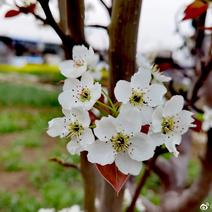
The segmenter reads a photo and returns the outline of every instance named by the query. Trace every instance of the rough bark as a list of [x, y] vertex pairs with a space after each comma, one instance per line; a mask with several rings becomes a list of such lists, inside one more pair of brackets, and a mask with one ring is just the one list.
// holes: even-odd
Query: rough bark
[[66, 0], [67, 10], [67, 20], [68, 32], [73, 40], [78, 44], [85, 44], [86, 42], [85, 43], [84, 25], [84, 0]]
[[94, 212], [96, 211], [95, 204], [96, 186], [96, 171], [94, 165], [88, 162], [87, 157], [87, 152], [82, 152], [81, 155], [81, 161], [80, 159], [81, 165], [81, 171], [83, 179], [84, 187], [84, 211], [87, 212]]
[[[109, 35], [110, 41], [109, 54], [110, 76], [110, 95], [113, 100], [114, 96], [113, 92], [116, 82], [121, 79], [129, 80], [134, 73], [136, 68], [136, 60], [135, 62], [136, 55], [137, 39], [139, 22], [141, 5], [141, 0], [134, 0], [133, 2], [130, 0], [114, 0], [112, 7], [112, 14], [111, 23], [109, 27]], [[123, 197], [124, 190], [121, 191], [118, 196], [108, 183], [104, 182], [103, 192], [100, 203], [101, 207], [100, 212], [117, 212], [122, 211], [122, 207]]]
[[137, 41], [139, 22], [141, 6], [141, 0], [134, 0], [133, 2], [130, 0], [114, 0], [113, 5], [111, 23], [109, 27], [109, 33], [110, 41], [109, 54], [110, 76], [110, 93], [113, 98], [113, 90], [117, 81], [121, 79], [129, 80], [132, 75], [135, 71], [136, 65], [135, 61], [136, 53]]

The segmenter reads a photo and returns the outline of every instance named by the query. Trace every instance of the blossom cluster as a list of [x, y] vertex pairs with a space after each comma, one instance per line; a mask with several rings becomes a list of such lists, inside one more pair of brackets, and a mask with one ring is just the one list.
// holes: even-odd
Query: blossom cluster
[[[62, 107], [64, 117], [55, 118], [49, 122], [48, 134], [53, 137], [59, 136], [68, 138], [67, 150], [72, 154], [78, 154], [83, 151], [88, 151], [87, 155], [88, 161], [102, 165], [102, 166], [114, 163], [122, 173], [127, 174], [138, 175], [142, 167], [142, 162], [147, 160], [153, 157], [156, 147], [164, 144], [170, 152], [177, 156], [178, 152], [176, 148], [181, 142], [181, 137], [192, 125], [193, 120], [191, 111], [183, 110], [184, 100], [182, 96], [178, 95], [174, 96], [170, 99], [166, 100], [165, 95], [167, 90], [163, 82], [168, 82], [170, 78], [160, 73], [157, 67], [152, 65], [144, 58], [140, 56], [137, 58], [138, 71], [132, 76], [130, 81], [122, 80], [118, 81], [114, 90], [114, 94], [117, 102], [112, 101], [101, 84], [101, 73], [99, 66], [99, 57], [94, 52], [91, 46], [88, 50], [85, 46], [74, 46], [73, 51], [73, 59], [64, 61], [60, 65], [61, 73], [67, 78], [64, 83], [62, 92], [59, 96], [58, 100]], [[99, 112], [95, 117], [95, 122], [91, 121], [91, 114], [94, 109]], [[149, 130], [145, 134], [141, 130], [143, 126], [148, 126]], [[96, 79], [95, 76], [100, 76]]]

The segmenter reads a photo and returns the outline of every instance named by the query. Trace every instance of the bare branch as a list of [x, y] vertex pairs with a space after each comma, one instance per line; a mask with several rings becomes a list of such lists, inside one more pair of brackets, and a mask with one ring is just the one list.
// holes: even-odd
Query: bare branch
[[42, 21], [44, 25], [48, 24], [46, 19], [42, 18], [42, 17], [35, 13], [32, 13], [32, 14], [36, 19], [41, 21], [41, 23]]
[[76, 170], [80, 171], [80, 169], [77, 165], [70, 163], [64, 161], [60, 159], [55, 157], [56, 158], [50, 158], [49, 161], [55, 162], [63, 166], [63, 167], [76, 169]]
[[101, 3], [105, 8], [108, 12], [109, 16], [111, 16], [112, 11], [112, 7], [108, 7], [106, 3], [105, 4], [104, 0], [99, 0]]
[[97, 28], [103, 29], [107, 31], [108, 33], [108, 27], [106, 26], [96, 24], [92, 24], [90, 25], [86, 25], [86, 27]]
[[46, 20], [51, 27], [52, 25], [52, 27], [61, 39], [62, 40], [64, 40], [65, 35], [62, 30], [61, 30], [59, 26], [56, 22], [53, 16], [49, 7], [49, 1], [43, 0], [38, 0], [38, 1], [40, 4], [46, 16]]
[[191, 105], [196, 103], [195, 102], [198, 100], [198, 93], [200, 89], [203, 85], [205, 81], [209, 75], [212, 70], [212, 58], [210, 58], [208, 64], [207, 63], [205, 67], [202, 63], [203, 68], [202, 66], [202, 71], [200, 76], [196, 82], [193, 90], [192, 95], [190, 102]]

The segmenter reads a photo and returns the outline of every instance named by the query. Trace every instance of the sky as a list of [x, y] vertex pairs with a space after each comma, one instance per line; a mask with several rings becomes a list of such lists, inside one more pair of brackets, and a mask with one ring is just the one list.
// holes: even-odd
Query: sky
[[[176, 32], [176, 24], [178, 21], [180, 29], [183, 34], [192, 34], [192, 30], [188, 21], [182, 22], [179, 20], [182, 18], [183, 10], [187, 4], [191, 2], [191, 0], [143, 0], [142, 10], [141, 13], [138, 40], [138, 51], [146, 52], [161, 49], [167, 50], [174, 49], [181, 45], [182, 41], [180, 36]], [[47, 42], [60, 43], [60, 40], [53, 30], [49, 27], [43, 27], [30, 15], [23, 15], [13, 18], [6, 19], [3, 17], [4, 13], [8, 10], [9, 6], [3, 6], [0, 10], [0, 35], [12, 36], [18, 38], [38, 41], [43, 42]], [[85, 24], [102, 24], [107, 25], [109, 22], [109, 18], [106, 12], [98, 0], [85, 0], [86, 6], [90, 8], [91, 4], [93, 9], [89, 9], [86, 15]], [[107, 48], [109, 43], [107, 34], [104, 30], [96, 29], [86, 28], [86, 33], [89, 43], [96, 48]], [[58, 21], [57, 1], [53, 0], [51, 6], [52, 12]], [[208, 21], [208, 25], [212, 25], [212, 11], [210, 11], [210, 17], [207, 17]], [[109, 4], [110, 0], [104, 0]]]

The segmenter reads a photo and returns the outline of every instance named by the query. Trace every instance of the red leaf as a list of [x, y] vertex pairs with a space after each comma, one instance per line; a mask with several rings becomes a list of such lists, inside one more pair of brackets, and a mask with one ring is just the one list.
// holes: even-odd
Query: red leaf
[[8, 10], [10, 11], [6, 12], [5, 17], [6, 18], [12, 17], [16, 16], [20, 14], [20, 11], [16, 10]]
[[105, 179], [114, 189], [117, 193], [118, 194], [126, 182], [129, 176], [130, 175], [126, 175], [119, 171], [114, 162], [113, 164], [109, 164], [104, 166], [102, 166], [98, 164], [96, 164], [96, 166], [98, 170]]
[[30, 4], [29, 6], [21, 7], [19, 7], [19, 10], [23, 13], [27, 14], [30, 13], [34, 13], [34, 12], [36, 8], [36, 4]]
[[29, 13], [34, 13], [34, 12], [36, 8], [36, 4], [31, 4], [27, 7], [26, 7]]
[[201, 132], [202, 128], [202, 123], [199, 119], [198, 121], [194, 116], [193, 118], [195, 119], [193, 123], [195, 126], [196, 124], [196, 126], [192, 128], [192, 130], [197, 132]]
[[188, 5], [184, 11], [184, 15], [185, 13], [183, 20], [193, 19], [199, 16], [203, 13], [208, 9], [208, 3], [204, 2], [200, 0], [195, 0], [194, 2]]

